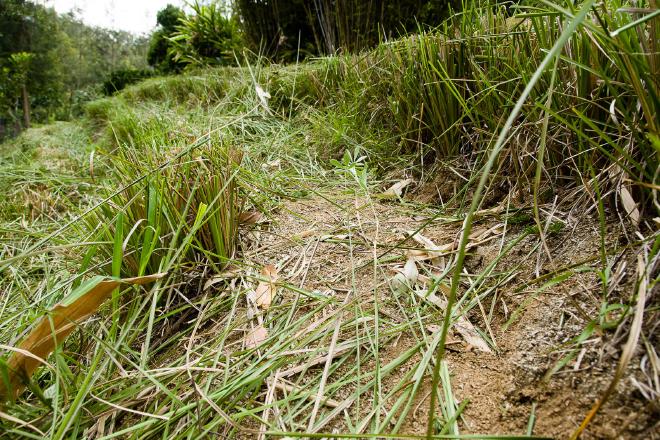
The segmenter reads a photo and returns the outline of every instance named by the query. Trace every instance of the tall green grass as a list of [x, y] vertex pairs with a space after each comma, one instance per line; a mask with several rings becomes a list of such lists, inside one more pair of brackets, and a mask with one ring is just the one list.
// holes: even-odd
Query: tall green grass
[[[382, 44], [376, 50], [360, 55], [341, 57], [336, 73], [340, 78], [334, 106], [354, 102], [371, 123], [383, 124], [400, 138], [399, 153], [419, 151], [442, 160], [461, 154], [470, 156], [477, 165], [482, 164], [493, 142], [533, 73], [564, 30], [565, 22], [576, 13], [573, 4], [530, 2], [508, 9], [504, 6], [470, 3], [434, 31], [421, 31], [418, 35]], [[582, 176], [590, 176], [595, 170], [601, 184], [611, 188], [615, 185], [610, 170], [621, 170], [617, 177], [635, 182], [634, 194], [642, 206], [648, 206], [659, 157], [657, 145], [659, 96], [657, 30], [657, 12], [641, 4], [637, 10], [619, 0], [604, 2], [590, 9], [588, 16], [563, 47], [556, 64], [542, 71], [519, 112], [496, 169], [516, 190], [530, 189], [538, 164], [543, 171], [544, 183], [571, 179], [582, 185]], [[543, 121], [547, 123], [550, 135], [541, 136]]]
[[[243, 207], [237, 177], [242, 153], [219, 141], [208, 144], [187, 154], [171, 159], [177, 152], [147, 145], [140, 148], [130, 145], [121, 146], [109, 159], [114, 164], [113, 170], [116, 181], [143, 175], [169, 161], [158, 173], [149, 176], [140, 183], [128, 187], [88, 216], [84, 225], [88, 236], [99, 241], [121, 241], [122, 269], [117, 275], [128, 277], [160, 272], [167, 263], [163, 259], [173, 259], [172, 251], [178, 253], [177, 258], [195, 261], [195, 255], [199, 254], [218, 271], [234, 257], [237, 244], [239, 216]], [[98, 256], [107, 261], [112, 261], [112, 248], [106, 247]], [[187, 239], [189, 243], [180, 248]]]

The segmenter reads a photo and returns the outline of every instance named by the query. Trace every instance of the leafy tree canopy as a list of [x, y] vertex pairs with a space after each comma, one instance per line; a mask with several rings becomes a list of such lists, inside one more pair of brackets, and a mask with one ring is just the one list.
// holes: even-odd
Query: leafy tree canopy
[[173, 43], [169, 40], [176, 32], [177, 27], [185, 17], [185, 13], [181, 9], [169, 4], [165, 8], [159, 11], [157, 15], [157, 19], [158, 29], [152, 34], [148, 51], [147, 58], [149, 65], [164, 73], [178, 72], [183, 68], [184, 64], [174, 59], [174, 55], [172, 52]]
[[112, 71], [122, 68], [146, 68], [146, 39], [126, 32], [87, 26], [71, 14], [57, 14], [55, 10], [26, 0], [0, 0], [0, 137], [19, 130], [21, 126], [28, 125], [30, 118], [38, 122], [54, 118], [69, 118], [74, 110], [78, 91], [100, 84]]

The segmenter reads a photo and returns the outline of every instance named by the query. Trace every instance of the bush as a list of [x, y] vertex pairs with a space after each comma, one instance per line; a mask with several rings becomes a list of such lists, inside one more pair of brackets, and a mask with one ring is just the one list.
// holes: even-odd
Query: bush
[[105, 95], [109, 96], [123, 89], [127, 86], [153, 76], [153, 72], [151, 70], [143, 69], [120, 69], [122, 70], [117, 70], [111, 73], [109, 77], [103, 84], [102, 88]]
[[222, 75], [205, 75], [201, 76], [189, 75], [179, 75], [150, 79], [125, 90], [122, 95], [128, 102], [158, 101], [177, 103], [189, 102], [193, 105], [209, 105], [219, 101], [225, 94], [228, 87], [227, 81]]
[[[390, 151], [389, 156], [419, 152], [425, 155], [423, 163], [461, 157], [477, 168], [483, 164], [501, 129], [536, 70], [563, 32], [565, 17], [551, 9], [541, 9], [532, 17], [523, 14], [512, 16], [506, 5], [474, 6], [448, 19], [441, 27], [399, 40], [382, 44], [367, 54], [337, 57], [339, 78], [324, 82], [338, 84], [327, 89], [296, 87], [296, 92], [309, 93], [308, 98], [295, 96], [298, 101], [312, 100], [366, 119], [371, 125], [384, 128], [397, 138], [396, 151]], [[652, 185], [656, 185], [658, 173], [658, 145], [659, 83], [654, 68], [658, 61], [652, 22], [635, 24], [630, 15], [615, 13], [623, 4], [617, 0], [607, 0], [607, 14], [599, 15], [599, 21], [588, 21], [572, 35], [565, 54], [555, 60], [557, 67], [541, 72], [512, 125], [512, 139], [505, 144], [496, 164], [499, 181], [514, 188], [521, 194], [529, 194], [544, 175], [553, 181], [573, 179], [582, 185], [586, 176], [594, 176], [602, 191], [627, 182], [651, 182], [630, 190], [643, 207], [651, 207], [653, 199]], [[324, 79], [323, 71], [315, 75]], [[326, 97], [317, 97], [320, 90]]]
[[176, 27], [177, 31], [169, 40], [172, 45], [171, 53], [175, 54], [174, 60], [189, 64], [212, 65], [232, 65], [235, 61], [234, 52], [242, 48], [236, 19], [225, 17], [226, 11], [215, 2], [205, 6], [196, 2], [191, 5], [195, 14], [181, 19], [180, 24]]
[[[164, 270], [175, 258], [184, 264], [203, 258], [218, 271], [235, 256], [238, 237], [238, 222], [243, 203], [235, 175], [241, 161], [241, 154], [228, 146], [215, 142], [202, 147], [197, 151], [188, 153], [155, 149], [141, 143], [142, 138], [134, 145], [120, 145], [110, 158], [118, 181], [133, 181], [143, 176], [143, 180], [126, 188], [88, 217], [86, 226], [100, 241], [123, 243], [123, 255], [120, 272], [121, 276], [130, 277]], [[97, 256], [110, 274], [113, 246], [98, 247]], [[158, 172], [151, 172], [157, 167], [162, 167]]]
[[457, 8], [461, 3], [454, 0], [440, 0], [431, 2], [420, 0], [351, 1], [347, 0], [321, 0], [317, 2], [310, 2], [303, 0], [237, 0], [235, 6], [241, 18], [245, 40], [252, 50], [280, 60], [296, 60], [300, 46], [300, 57], [304, 58], [311, 55], [332, 54], [339, 52], [355, 52], [376, 46], [384, 37], [389, 39], [411, 32], [416, 32], [420, 25], [436, 26], [446, 17], [451, 6]]
[[172, 51], [172, 43], [169, 39], [176, 33], [176, 28], [185, 16], [184, 12], [180, 9], [171, 5], [167, 5], [167, 7], [159, 11], [157, 15], [157, 23], [159, 27], [152, 35], [147, 56], [148, 63], [157, 70], [164, 73], [178, 72], [183, 68], [184, 64], [175, 60]]
[[123, 103], [115, 98], [102, 98], [88, 103], [84, 105], [84, 112], [86, 117], [92, 122], [100, 125], [108, 122], [112, 118], [114, 114], [119, 113], [121, 108], [123, 110]]

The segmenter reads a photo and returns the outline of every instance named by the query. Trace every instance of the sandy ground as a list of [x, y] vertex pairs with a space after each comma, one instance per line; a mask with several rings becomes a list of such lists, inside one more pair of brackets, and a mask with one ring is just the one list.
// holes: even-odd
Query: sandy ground
[[[533, 434], [566, 439], [577, 427], [610, 382], [627, 336], [630, 319], [617, 331], [595, 331], [580, 345], [567, 365], [545, 380], [546, 373], [574, 347], [568, 343], [582, 332], [590, 319], [597, 315], [600, 306], [601, 286], [593, 271], [579, 272], [566, 281], [538, 292], [541, 282], [524, 289], [524, 282], [560, 268], [586, 260], [585, 267], [595, 264], [600, 242], [597, 219], [591, 218], [562, 218], [562, 213], [554, 213], [564, 224], [563, 229], [547, 239], [552, 262], [537, 244], [539, 235], [532, 234], [523, 239], [496, 267], [498, 274], [511, 270], [511, 276], [496, 286], [467, 316], [471, 323], [490, 335], [496, 347], [489, 353], [481, 351], [467, 343], [456, 331], [451, 332], [446, 356], [456, 401], [470, 400], [459, 421], [460, 433], [525, 434], [533, 413]], [[312, 291], [327, 292], [340, 296], [352, 293], [368, 308], [378, 301], [380, 312], [388, 322], [400, 322], [407, 319], [393, 303], [405, 301], [410, 291], [394, 294], [388, 282], [403, 263], [403, 259], [380, 263], [374, 268], [374, 256], [390, 255], [403, 257], [405, 250], [389, 248], [401, 242], [406, 232], [420, 227], [431, 211], [397, 201], [382, 201], [337, 192], [288, 203], [246, 235], [245, 259], [254, 263], [276, 265], [285, 281]], [[640, 391], [639, 383], [654, 385], [650, 379], [648, 350], [657, 340], [653, 333], [645, 333], [646, 345], [640, 344], [615, 392], [589, 426], [583, 438], [658, 438], [658, 402], [649, 401]], [[474, 229], [495, 230], [482, 244], [472, 248], [465, 265], [467, 273], [479, 274], [497, 257], [499, 250], [523, 231], [523, 225], [507, 225], [507, 235], [502, 239], [503, 216], [497, 208], [480, 217]], [[415, 399], [414, 406], [398, 433], [425, 434], [431, 381], [428, 373]], [[420, 233], [438, 245], [450, 245], [458, 240], [461, 223], [455, 219], [439, 219], [426, 226]], [[615, 267], [622, 272], [615, 294], [622, 301], [629, 302], [634, 294], [634, 256], [624, 253]], [[387, 339], [380, 351], [381, 365], [397, 357], [412, 345], [413, 337], [404, 331], [400, 337]], [[422, 356], [420, 351], [384, 379], [384, 392], [395, 389], [407, 372], [416, 367]], [[448, 260], [444, 257], [417, 263], [423, 273], [437, 273]], [[613, 222], [607, 241], [613, 243], [620, 239], [621, 229]], [[442, 309], [428, 319], [430, 332], [441, 323]], [[348, 412], [369, 422], [370, 415], [349, 405]], [[339, 416], [329, 426], [339, 432], [346, 428]], [[525, 305], [510, 326], [504, 327], [521, 305]], [[285, 292], [281, 302], [292, 300]], [[343, 395], [350, 396], [354, 389], [346, 389]], [[333, 398], [338, 400], [343, 394], [340, 390]], [[407, 246], [420, 246], [410, 239]], [[368, 391], [363, 399], [374, 399]], [[657, 318], [651, 311], [649, 322]]]

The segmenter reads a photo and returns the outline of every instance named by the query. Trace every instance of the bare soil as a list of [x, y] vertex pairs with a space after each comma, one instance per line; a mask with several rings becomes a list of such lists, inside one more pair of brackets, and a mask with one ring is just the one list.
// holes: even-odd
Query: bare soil
[[[519, 290], [524, 283], [557, 269], [582, 262], [582, 268], [597, 265], [600, 240], [598, 220], [594, 218], [562, 218], [562, 213], [554, 213], [565, 224], [561, 230], [546, 237], [552, 261], [538, 244], [538, 234], [527, 235], [496, 267], [496, 272], [513, 270], [515, 275], [482, 300], [485, 313], [474, 307], [468, 315], [470, 321], [484, 331], [489, 326], [496, 348], [492, 353], [482, 352], [469, 345], [455, 332], [451, 333], [446, 357], [456, 400], [468, 399], [469, 403], [460, 420], [461, 433], [525, 434], [533, 411], [535, 420], [532, 434], [566, 439], [578, 426], [612, 379], [627, 333], [629, 318], [615, 331], [596, 331], [579, 346], [572, 360], [548, 378], [544, 378], [550, 369], [576, 346], [568, 343], [584, 330], [590, 319], [595, 319], [601, 306], [602, 285], [593, 271], [579, 271], [567, 280], [538, 293], [538, 283]], [[404, 250], [389, 248], [400, 245], [406, 231], [418, 229], [433, 211], [426, 206], [368, 199], [364, 197], [336, 192], [285, 204], [270, 220], [249, 233], [244, 256], [248, 262], [278, 265], [285, 281], [312, 291], [328, 293], [342, 298], [350, 292], [360, 298], [362, 307], [368, 308], [378, 301], [379, 311], [387, 322], [400, 323], [407, 320], [393, 302], [405, 302], [412, 291], [394, 294], [388, 282], [403, 261]], [[646, 326], [646, 349], [640, 345], [616, 391], [589, 426], [582, 439], [659, 439], [658, 402], [645, 399], [636, 383], [649, 383], [646, 350], [657, 341], [652, 328]], [[479, 274], [497, 257], [500, 250], [530, 225], [508, 225], [506, 236], [497, 235], [485, 243], [472, 249], [464, 267], [470, 274]], [[431, 381], [428, 373], [414, 403], [414, 407], [399, 433], [425, 434]], [[613, 297], [628, 305], [634, 296], [634, 256], [622, 252], [616, 267], [622, 271]], [[460, 235], [461, 221], [438, 218], [420, 232], [438, 245], [455, 243]], [[380, 364], [385, 365], [413, 346], [414, 335], [404, 331], [397, 337], [387, 339], [380, 351]], [[420, 351], [385, 378], [383, 393], [395, 390], [406, 373], [416, 367], [421, 358]], [[475, 227], [484, 229], [503, 224], [505, 215], [494, 210], [479, 219]], [[372, 417], [364, 403], [359, 411], [351, 404], [348, 410], [354, 417], [363, 419], [365, 433]], [[622, 240], [622, 230], [614, 220], [609, 226], [608, 245]], [[374, 267], [374, 258], [385, 255], [402, 256], [399, 261], [383, 262]], [[339, 415], [328, 427], [340, 432], [346, 427]], [[332, 399], [349, 398], [356, 388], [336, 392]], [[432, 274], [441, 270], [434, 262], [419, 265]], [[442, 313], [441, 309], [427, 322], [441, 325]], [[525, 306], [510, 326], [505, 325], [521, 305]], [[493, 315], [487, 327], [484, 320], [490, 309]], [[283, 293], [282, 302], [291, 301], [291, 293]], [[363, 394], [365, 401], [375, 398], [370, 391]], [[407, 246], [420, 246], [409, 240]], [[650, 301], [657, 301], [657, 295], [651, 295]]]

